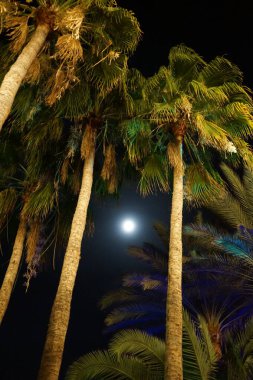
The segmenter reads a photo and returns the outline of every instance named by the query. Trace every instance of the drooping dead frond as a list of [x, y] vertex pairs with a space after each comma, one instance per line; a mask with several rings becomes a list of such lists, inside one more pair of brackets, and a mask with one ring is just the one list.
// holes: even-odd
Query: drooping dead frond
[[12, 41], [10, 44], [10, 50], [14, 52], [14, 53], [18, 53], [22, 48], [26, 41], [29, 30], [28, 23], [28, 17], [26, 16], [15, 16], [17, 17], [9, 16], [7, 15], [5, 19], [5, 26], [7, 30], [8, 30], [7, 35], [10, 39]]
[[105, 148], [105, 150], [104, 154], [105, 158], [103, 166], [101, 173], [101, 177], [105, 180], [109, 180], [113, 171], [115, 170], [116, 166], [116, 165], [115, 146], [111, 144]]
[[41, 224], [37, 222], [33, 222], [30, 227], [30, 229], [27, 235], [26, 248], [26, 263], [29, 265], [31, 262], [36, 252], [37, 247], [40, 235]]
[[75, 169], [71, 178], [71, 188], [74, 194], [77, 195], [79, 194], [81, 187], [81, 178], [80, 171], [81, 173], [81, 168], [78, 164], [78, 166], [76, 170]]
[[67, 182], [66, 181], [68, 175], [69, 161], [69, 157], [67, 157], [64, 161], [62, 165], [60, 174], [61, 176], [61, 181], [63, 185]]
[[26, 246], [27, 250], [26, 260], [27, 266], [25, 274], [23, 276], [25, 279], [24, 285], [27, 291], [30, 285], [30, 281], [37, 276], [39, 270], [41, 265], [41, 257], [42, 257], [41, 253], [45, 243], [45, 238], [42, 237], [43, 231], [43, 227], [41, 223], [35, 222], [30, 226], [30, 231], [28, 234]]
[[107, 55], [102, 58], [91, 67], [94, 67], [103, 61], [107, 59], [109, 61], [109, 65], [114, 61], [120, 57], [120, 52], [119, 52], [112, 50], [111, 49]]
[[57, 41], [55, 48], [56, 48], [56, 53], [54, 57], [60, 60], [68, 66], [73, 68], [76, 67], [77, 62], [83, 59], [83, 50], [81, 44], [79, 40], [73, 37], [74, 36], [70, 34], [66, 34], [61, 36], [60, 36]]
[[85, 228], [85, 236], [90, 237], [92, 237], [94, 235], [95, 229], [95, 224], [92, 218], [87, 218], [87, 220]]
[[105, 148], [105, 150], [104, 154], [105, 158], [103, 166], [101, 173], [101, 177], [102, 177], [104, 181], [107, 181], [107, 189], [109, 193], [110, 194], [114, 194], [117, 189], [118, 184], [117, 171], [116, 159], [115, 146], [111, 144]]
[[66, 31], [71, 32], [73, 37], [78, 40], [79, 38], [81, 25], [85, 16], [85, 12], [83, 8], [77, 6], [64, 12], [63, 18], [59, 18], [58, 22], [58, 26], [60, 30], [64, 32]]
[[8, 10], [8, 3], [4, 1], [1, 1], [0, 4], [0, 16], [6, 14]]
[[107, 190], [109, 194], [113, 194], [116, 193], [118, 186], [118, 179], [116, 171], [115, 172], [111, 177], [108, 182], [107, 186]]
[[34, 84], [38, 83], [40, 76], [41, 71], [41, 67], [40, 62], [38, 58], [35, 58], [35, 59], [29, 68], [25, 78], [25, 82], [29, 83], [30, 84]]
[[91, 127], [92, 126], [88, 124], [85, 129], [81, 145], [81, 158], [83, 159], [87, 159], [90, 155], [92, 151], [94, 148], [96, 136], [96, 130]]
[[173, 167], [177, 167], [180, 163], [181, 165], [182, 159], [180, 155], [180, 150], [178, 144], [171, 142], [170, 142], [167, 147], [167, 152], [168, 160], [170, 164]]
[[46, 98], [46, 105], [47, 103], [50, 107], [51, 106], [58, 100], [62, 97], [66, 90], [72, 83], [76, 83], [79, 79], [74, 75], [74, 71], [70, 70], [66, 71], [60, 65], [60, 67], [57, 71], [55, 77], [51, 77], [48, 83], [48, 87], [52, 89], [50, 93]]

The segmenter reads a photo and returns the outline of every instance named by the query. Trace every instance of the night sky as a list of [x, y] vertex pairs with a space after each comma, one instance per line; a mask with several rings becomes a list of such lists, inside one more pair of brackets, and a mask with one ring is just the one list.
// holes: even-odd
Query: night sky
[[[95, 235], [91, 238], [85, 238], [83, 242], [83, 250], [74, 293], [71, 318], [65, 348], [62, 375], [70, 363], [81, 355], [94, 349], [98, 349], [106, 346], [106, 337], [102, 334], [103, 324], [103, 314], [98, 310], [97, 303], [105, 292], [116, 289], [119, 285], [123, 274], [133, 271], [143, 270], [143, 266], [127, 255], [127, 247], [132, 244], [141, 246], [144, 240], [159, 245], [159, 241], [152, 227], [153, 223], [158, 220], [168, 225], [170, 210], [170, 196], [165, 194], [158, 194], [151, 197], [141, 198], [137, 191], [137, 183], [125, 183], [122, 189], [119, 200], [110, 199], [103, 201], [92, 198], [91, 208], [95, 224]], [[133, 10], [140, 22], [144, 34], [138, 49], [130, 61], [131, 65], [137, 67], [146, 75], [152, 75], [160, 66], [167, 63], [169, 48], [182, 42], [196, 51], [208, 61], [218, 55], [223, 55], [238, 65], [245, 75], [245, 84], [253, 88], [251, 19], [253, 14], [247, 1], [202, 1], [198, 0], [162, 1], [120, 0], [118, 4]], [[61, 261], [58, 259], [55, 271], [51, 269], [39, 274], [37, 278], [32, 280], [27, 295], [23, 286], [22, 269], [6, 315], [0, 329], [0, 380], [35, 380], [45, 337], [50, 310], [53, 302], [59, 277]], [[124, 235], [120, 229], [120, 224], [123, 219], [130, 217], [136, 221], [137, 229], [133, 234]], [[1, 259], [0, 269], [2, 276], [6, 268], [8, 255], [11, 251], [11, 246]], [[191, 220], [189, 214], [185, 216], [185, 221]]]

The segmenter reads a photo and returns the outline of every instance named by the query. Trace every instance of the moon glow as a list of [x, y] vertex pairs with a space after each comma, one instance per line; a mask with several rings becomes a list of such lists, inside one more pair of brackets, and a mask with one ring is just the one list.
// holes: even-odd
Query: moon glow
[[131, 219], [125, 219], [122, 223], [121, 225], [123, 232], [128, 234], [133, 232], [134, 231], [136, 227], [135, 222]]

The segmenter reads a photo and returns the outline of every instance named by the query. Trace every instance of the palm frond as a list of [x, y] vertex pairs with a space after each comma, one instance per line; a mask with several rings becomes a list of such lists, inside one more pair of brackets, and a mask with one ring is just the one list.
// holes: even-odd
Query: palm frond
[[130, 355], [138, 359], [145, 364], [157, 374], [157, 376], [162, 378], [163, 372], [164, 357], [165, 351], [165, 346], [164, 342], [156, 337], [150, 336], [147, 334], [138, 330], [123, 330], [113, 337], [110, 343], [109, 348], [110, 352], [111, 352], [119, 357], [125, 355], [129, 356]]
[[199, 336], [196, 329], [188, 313], [184, 310], [183, 329], [183, 353], [184, 373], [184, 377], [199, 380], [203, 380], [214, 379], [213, 373], [216, 367], [216, 358], [214, 350], [210, 344], [210, 341], [208, 341], [208, 349], [200, 334]]
[[207, 87], [219, 86], [224, 84], [226, 82], [234, 82], [240, 84], [242, 83], [242, 73], [239, 68], [224, 57], [217, 57], [209, 63], [202, 69], [198, 79], [206, 84]]
[[150, 376], [149, 372], [145, 364], [134, 358], [119, 358], [111, 353], [106, 351], [95, 351], [80, 358], [70, 366], [67, 372], [65, 380], [87, 380], [101, 378], [105, 380], [142, 380], [155, 380], [154, 375]]
[[22, 212], [23, 217], [29, 218], [44, 219], [54, 207], [56, 198], [56, 190], [53, 183], [49, 180], [47, 183], [40, 187], [29, 195], [27, 202], [25, 202]]
[[148, 158], [141, 172], [141, 178], [139, 184], [139, 189], [141, 194], [145, 196], [153, 193], [159, 190], [165, 192], [169, 191], [168, 176], [168, 167], [167, 160], [159, 154], [154, 154]]

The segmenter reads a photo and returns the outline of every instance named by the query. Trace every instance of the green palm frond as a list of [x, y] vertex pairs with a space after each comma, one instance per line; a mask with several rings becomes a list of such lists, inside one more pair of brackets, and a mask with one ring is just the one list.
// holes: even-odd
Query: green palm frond
[[228, 371], [229, 379], [236, 380], [239, 375], [241, 380], [246, 380], [252, 377], [253, 373], [253, 322], [251, 318], [246, 324], [242, 330], [236, 333], [228, 331], [226, 335], [226, 355], [228, 362]]
[[[184, 376], [186, 379], [199, 380], [209, 380], [214, 379], [213, 374], [216, 368], [216, 364], [217, 360], [215, 354], [214, 349], [210, 343], [210, 337], [204, 340], [201, 334], [198, 335], [196, 328], [193, 323], [188, 313], [184, 310], [183, 329], [183, 354], [184, 372]], [[204, 322], [202, 319], [201, 321], [203, 324]]]
[[208, 87], [218, 86], [222, 85], [226, 82], [234, 82], [238, 84], [242, 84], [242, 73], [239, 68], [228, 60], [223, 57], [217, 57], [213, 60], [201, 70], [201, 72], [199, 75], [198, 80], [203, 81], [206, 85]]
[[26, 147], [30, 152], [34, 149], [39, 149], [45, 151], [49, 149], [45, 141], [49, 141], [53, 143], [58, 143], [62, 136], [64, 125], [63, 120], [54, 116], [50, 115], [46, 112], [43, 116], [43, 112], [39, 114], [40, 116], [40, 122], [35, 121], [24, 137], [24, 142], [26, 143]]
[[[145, 262], [148, 262], [155, 269], [163, 273], [167, 271], [167, 257], [164, 253], [164, 252], [157, 249], [153, 246], [148, 244], [148, 248], [144, 246], [143, 248], [132, 246], [134, 247], [129, 247], [128, 252], [130, 255]], [[167, 235], [167, 242], [166, 247], [168, 244], [168, 232]]]
[[[113, 36], [113, 44], [116, 50], [118, 49], [123, 52], [130, 52], [134, 51], [140, 39], [141, 35], [141, 31], [140, 26], [133, 12], [123, 8], [116, 6], [109, 6], [101, 8], [101, 10], [108, 19], [108, 23], [107, 21], [104, 32], [108, 36], [108, 40], [110, 40], [110, 37]], [[117, 32], [120, 28], [120, 33]]]
[[0, 192], [0, 227], [2, 224], [11, 212], [14, 210], [18, 197], [17, 191], [13, 188], [8, 188]]
[[169, 56], [169, 65], [174, 77], [182, 84], [186, 86], [188, 82], [192, 80], [197, 79], [200, 69], [206, 65], [205, 61], [192, 49], [184, 45], [178, 45], [170, 49]]
[[224, 129], [214, 122], [212, 121], [207, 120], [204, 116], [200, 114], [196, 114], [195, 119], [196, 117], [196, 121], [195, 124], [198, 131], [199, 137], [202, 145], [209, 145], [219, 150], [224, 150], [224, 146], [228, 145], [228, 133]]
[[222, 181], [218, 173], [209, 172], [204, 166], [203, 164], [189, 164], [186, 169], [184, 190], [185, 192], [185, 199], [191, 204], [197, 205], [201, 205], [205, 204], [207, 200], [211, 203], [211, 200], [215, 200], [220, 193], [222, 186]]
[[250, 228], [252, 227], [253, 219], [253, 203], [252, 199], [253, 183], [253, 175], [250, 169], [245, 169], [242, 179], [230, 167], [223, 163], [221, 168], [226, 180], [226, 189], [220, 192], [219, 196], [213, 199], [212, 202], [207, 202], [206, 207], [211, 210], [229, 225], [236, 228], [240, 225]]
[[27, 218], [43, 219], [46, 217], [53, 208], [55, 204], [57, 194], [54, 185], [51, 181], [49, 181], [30, 194], [28, 199], [25, 203], [22, 211], [22, 215]]
[[194, 80], [190, 82], [189, 81], [188, 88], [189, 92], [194, 98], [196, 102], [200, 101], [201, 102], [213, 102], [218, 105], [220, 105], [220, 106], [224, 104], [228, 101], [228, 97], [225, 92], [223, 88], [219, 87], [214, 87], [208, 88], [205, 84], [205, 83], [197, 81], [198, 80]]
[[56, 110], [55, 112], [58, 117], [64, 117], [72, 120], [81, 116], [86, 115], [90, 112], [92, 108], [91, 89], [89, 83], [87, 82], [87, 78], [83, 78], [79, 73], [80, 81], [71, 88], [67, 90], [63, 97], [61, 101], [56, 104]]
[[126, 302], [137, 302], [139, 298], [139, 295], [132, 289], [121, 288], [121, 289], [114, 291], [111, 292], [102, 297], [102, 298], [99, 303], [101, 310], [104, 310], [114, 305], [118, 304], [122, 304]]
[[114, 309], [106, 316], [105, 321], [106, 326], [112, 326], [120, 322], [130, 319], [137, 319], [146, 315], [146, 310], [143, 309], [142, 305], [134, 304], [130, 304], [132, 305], [128, 307], [127, 311], [123, 308], [122, 307], [118, 307]]
[[68, 370], [66, 375], [65, 380], [89, 380], [93, 379], [114, 380], [159, 380], [159, 376], [158, 378], [151, 374], [146, 365], [133, 357], [129, 358], [125, 357], [119, 358], [111, 353], [106, 351], [96, 351], [82, 357], [71, 365]]
[[154, 154], [149, 157], [145, 163], [143, 168], [141, 171], [141, 178], [139, 184], [139, 189], [141, 194], [145, 196], [156, 192], [157, 190], [165, 192], [169, 191], [168, 170], [168, 164], [166, 159], [162, 156], [158, 154]]
[[151, 149], [151, 139], [150, 141], [151, 133], [151, 127], [149, 122], [141, 119], [134, 118], [130, 120], [122, 123], [123, 137], [124, 144], [128, 151], [128, 156], [131, 163], [136, 164], [144, 158], [150, 153]]
[[217, 215], [225, 222], [232, 227], [236, 228], [240, 225], [247, 227], [252, 227], [252, 218], [250, 218], [244, 210], [242, 206], [228, 193], [224, 193], [224, 197], [221, 198], [206, 207], [211, 210]]
[[123, 330], [113, 337], [111, 341], [109, 346], [109, 350], [114, 354], [120, 357], [124, 355], [130, 356], [130, 355], [138, 359], [145, 364], [157, 374], [157, 377], [162, 378], [163, 372], [164, 355], [165, 351], [165, 346], [164, 342], [156, 337], [148, 335], [144, 332], [137, 330]]

